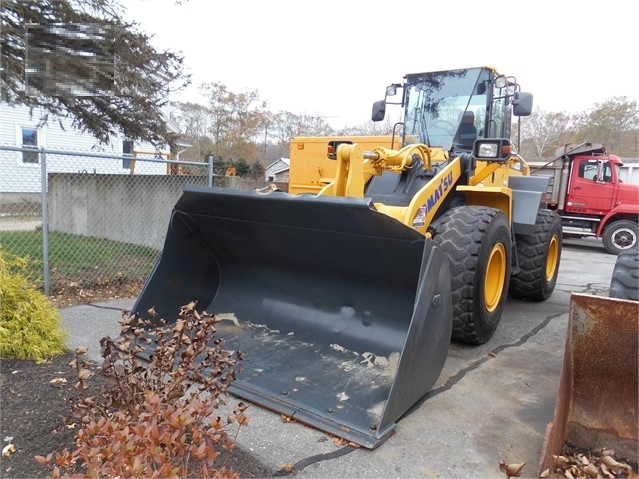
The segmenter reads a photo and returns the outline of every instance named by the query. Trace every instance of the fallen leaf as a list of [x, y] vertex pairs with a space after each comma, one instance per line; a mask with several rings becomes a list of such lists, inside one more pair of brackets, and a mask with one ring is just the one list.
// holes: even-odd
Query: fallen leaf
[[568, 460], [565, 456], [561, 455], [553, 455], [555, 468], [562, 468], [568, 465]]
[[339, 437], [333, 437], [333, 441], [336, 446], [342, 446], [347, 444], [349, 442], [344, 439]]
[[618, 473], [622, 469], [626, 471], [633, 470], [626, 464], [624, 464], [617, 461], [611, 456], [607, 455], [601, 456], [601, 462], [607, 466], [609, 470], [614, 473]]
[[7, 444], [2, 450], [2, 457], [7, 457], [11, 454], [15, 452], [16, 452], [15, 446], [12, 444]]
[[293, 472], [294, 468], [294, 464], [290, 463], [286, 463], [280, 466], [280, 470], [284, 472], [289, 473]]
[[526, 462], [518, 464], [515, 463], [511, 464], [507, 464], [502, 460], [499, 466], [500, 470], [505, 473], [508, 479], [511, 477], [520, 477]]
[[494, 352], [490, 352], [488, 355], [492, 357], [496, 357], [498, 355]]
[[611, 449], [605, 448], [601, 450], [601, 456], [613, 456], [615, 455], [615, 451]]
[[614, 479], [615, 475], [611, 472], [605, 464], [601, 463], [600, 466], [602, 473], [606, 475], [609, 479]]
[[598, 467], [597, 467], [593, 464], [588, 464], [583, 468], [583, 472], [590, 478], [596, 478], [599, 476], [599, 472]]
[[50, 384], [56, 386], [60, 385], [68, 383], [66, 382], [68, 381], [64, 378], [55, 378], [50, 381]]
[[539, 477], [542, 478], [548, 478], [550, 474], [550, 470], [547, 468], [541, 473]]

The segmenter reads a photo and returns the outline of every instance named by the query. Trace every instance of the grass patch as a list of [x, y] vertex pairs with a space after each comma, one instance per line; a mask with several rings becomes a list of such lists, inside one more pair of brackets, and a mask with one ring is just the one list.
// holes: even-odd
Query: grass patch
[[[49, 232], [49, 263], [52, 288], [60, 280], [71, 281], [89, 287], [95, 284], [103, 284], [107, 282], [124, 282], [143, 279], [150, 273], [160, 253], [151, 248], [108, 240], [56, 232]], [[30, 271], [42, 279], [43, 251], [41, 231], [0, 231], [0, 243], [5, 251], [15, 256], [30, 258]]]

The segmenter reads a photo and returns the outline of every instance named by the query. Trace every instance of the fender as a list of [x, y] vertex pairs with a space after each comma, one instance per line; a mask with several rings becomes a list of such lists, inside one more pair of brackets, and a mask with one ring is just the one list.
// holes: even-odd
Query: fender
[[635, 221], [639, 222], [639, 205], [634, 204], [620, 204], [611, 209], [609, 213], [604, 216], [600, 222], [596, 232], [596, 236], [599, 237], [602, 235], [605, 228], [615, 217], [620, 216], [635, 216]]
[[490, 186], [476, 186], [458, 185], [456, 191], [465, 193], [468, 205], [488, 206], [499, 209], [504, 212], [510, 224], [512, 224], [513, 212], [512, 190], [508, 187]]
[[433, 193], [429, 196], [426, 202], [426, 213], [430, 212], [434, 208], [436, 207], [441, 199], [446, 196], [448, 189], [453, 186], [454, 179], [452, 170], [447, 175], [442, 177]]

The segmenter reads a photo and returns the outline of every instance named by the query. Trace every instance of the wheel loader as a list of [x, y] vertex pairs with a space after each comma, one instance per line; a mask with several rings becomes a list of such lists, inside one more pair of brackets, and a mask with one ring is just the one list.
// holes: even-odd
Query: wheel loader
[[327, 154], [335, 163], [336, 177], [315, 194], [268, 193], [188, 185], [173, 209], [162, 254], [132, 310], [142, 315], [153, 307], [158, 318], [175, 319], [182, 305], [196, 300], [199, 308], [219, 318], [218, 334], [228, 349], [244, 352], [243, 370], [229, 390], [237, 396], [364, 447], [375, 448], [390, 436], [400, 418], [433, 387], [442, 369], [451, 339], [478, 345], [489, 340], [497, 327], [508, 293], [524, 300], [543, 301], [553, 293], [561, 255], [561, 221], [556, 214], [540, 207], [548, 179], [529, 176], [529, 168], [509, 140], [512, 116], [527, 116], [532, 111], [532, 95], [521, 91], [514, 77], [506, 77], [490, 66], [406, 75], [402, 83], [389, 86], [384, 99], [373, 104], [372, 120], [383, 120], [387, 104], [404, 108], [400, 150], [378, 147], [363, 150], [357, 143], [327, 140]]

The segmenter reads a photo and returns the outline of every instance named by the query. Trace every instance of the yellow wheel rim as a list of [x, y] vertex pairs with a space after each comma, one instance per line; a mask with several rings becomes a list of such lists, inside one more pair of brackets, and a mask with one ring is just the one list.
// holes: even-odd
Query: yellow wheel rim
[[493, 246], [487, 266], [484, 284], [484, 301], [487, 312], [491, 312], [495, 310], [499, 304], [504, 287], [504, 280], [507, 266], [506, 261], [506, 253], [503, 244], [499, 243]]
[[546, 279], [547, 282], [552, 280], [556, 272], [559, 255], [559, 239], [555, 234], [551, 239], [548, 248], [548, 252], [545, 269]]

